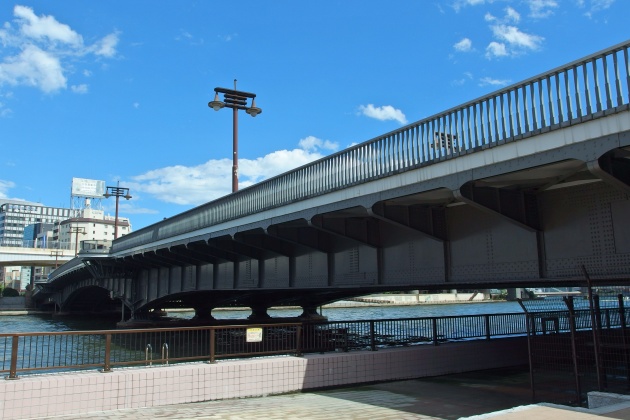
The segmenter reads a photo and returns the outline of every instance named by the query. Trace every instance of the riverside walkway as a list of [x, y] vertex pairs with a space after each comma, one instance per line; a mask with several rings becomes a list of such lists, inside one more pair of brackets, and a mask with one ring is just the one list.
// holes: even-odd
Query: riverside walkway
[[118, 419], [125, 420], [146, 419], [215, 419], [219, 420], [250, 419], [302, 419], [306, 420], [349, 419], [464, 419], [522, 420], [536, 418], [540, 420], [593, 420], [607, 418], [630, 419], [630, 404], [591, 410], [549, 405], [532, 405], [527, 368], [510, 368], [495, 370], [449, 375], [437, 377], [384, 383], [348, 388], [254, 398], [235, 399], [145, 408], [110, 411], [87, 414], [54, 417], [61, 420], [85, 419], [98, 420]]

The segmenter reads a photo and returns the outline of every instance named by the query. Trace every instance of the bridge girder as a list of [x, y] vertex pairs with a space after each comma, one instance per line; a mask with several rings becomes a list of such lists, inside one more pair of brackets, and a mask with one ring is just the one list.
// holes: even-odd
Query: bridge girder
[[[250, 223], [245, 230], [232, 229], [231, 233], [219, 232], [189, 243], [167, 244], [162, 248], [116, 259], [116, 263], [128, 264], [134, 271], [189, 266], [196, 267], [197, 276], [216, 276], [217, 265], [232, 265], [233, 280], [228, 289], [218, 289], [214, 279], [209, 289], [185, 291], [176, 288], [174, 293], [144, 300], [140, 307], [193, 304], [208, 307], [220, 304], [241, 304], [250, 306], [291, 304], [314, 305], [325, 303], [327, 298], [347, 297], [386, 290], [498, 287], [513, 286], [580, 285], [584, 280], [576, 267], [563, 267], [558, 241], [568, 241], [574, 233], [588, 234], [583, 225], [580, 232], [570, 232], [563, 218], [569, 217], [572, 222], [598, 224], [609, 230], [609, 212], [591, 213], [609, 205], [621, 216], [628, 207], [627, 198], [630, 176], [629, 148], [618, 148], [590, 161], [571, 158], [495, 173], [485, 170], [462, 178], [458, 188], [435, 188], [382, 198], [375, 194], [374, 199], [337, 204], [335, 208], [306, 218], [298, 213], [294, 219], [286, 215], [278, 222], [271, 220], [261, 221], [261, 228]], [[579, 264], [605, 265], [607, 258], [625, 258], [610, 254], [611, 240], [595, 238], [592, 247], [606, 247], [607, 254], [596, 254], [582, 246], [582, 253], [592, 252], [586, 259], [569, 248], [566, 260]], [[280, 260], [281, 274], [289, 278], [287, 291], [267, 286], [263, 280], [265, 265]], [[312, 286], [296, 275], [296, 264], [310, 264], [326, 271], [327, 283]], [[486, 267], [497, 271], [466, 276], [466, 270], [479, 270], [462, 257], [461, 249], [465, 244], [487, 259]], [[258, 260], [259, 281], [245, 289], [239, 288], [238, 265]], [[398, 267], [395, 255], [401, 252], [407, 258], [420, 258], [419, 263], [409, 264], [406, 282], [386, 283]], [[603, 271], [591, 277], [596, 284], [624, 284], [630, 275]], [[339, 276], [358, 274], [365, 276], [376, 265], [379, 272], [375, 281], [357, 278], [357, 288], [344, 287], [356, 280], [352, 277], [339, 281]], [[501, 260], [509, 251], [527, 247], [534, 250], [521, 260], [505, 261]], [[440, 264], [445, 273], [426, 283], [415, 281]], [[421, 238], [429, 240], [442, 250], [440, 258], [434, 259], [427, 253], [429, 247]], [[503, 220], [531, 234], [511, 238], [511, 230], [504, 228]], [[603, 201], [603, 205], [588, 204], [576, 211], [576, 206], [582, 206], [575, 191], [583, 192], [590, 202]], [[505, 270], [501, 265], [513, 265], [514, 278], [499, 278]], [[64, 276], [67, 283], [79, 278], [84, 274], [74, 272]], [[335, 264], [359, 264], [351, 271], [340, 269]], [[628, 248], [628, 240], [616, 239], [618, 249]], [[533, 272], [527, 259], [535, 260], [537, 267]], [[106, 275], [102, 266], [100, 274], [92, 268], [91, 275]], [[435, 263], [433, 267], [426, 267], [428, 261]], [[324, 265], [317, 258], [327, 261]]]

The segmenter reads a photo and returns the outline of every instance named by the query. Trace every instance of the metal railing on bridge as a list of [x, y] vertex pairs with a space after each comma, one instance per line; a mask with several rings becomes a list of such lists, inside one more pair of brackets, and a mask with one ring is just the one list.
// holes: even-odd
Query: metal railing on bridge
[[[22, 240], [3, 238], [0, 242], [0, 247], [24, 248], [25, 253], [29, 249], [67, 250], [71, 250], [74, 251], [75, 247], [75, 242], [48, 241], [44, 240]], [[82, 240], [80, 243], [80, 251], [87, 252], [107, 251], [110, 249], [112, 241], [110, 240]]]
[[291, 203], [417, 168], [521, 139], [543, 132], [560, 128], [628, 109], [630, 76], [628, 50], [630, 42], [625, 42], [427, 118], [244, 189], [120, 238], [113, 245], [113, 252], [125, 250]]
[[22, 248], [45, 249], [53, 249], [67, 250], [74, 249], [74, 243], [70, 244], [65, 242], [48, 240], [43, 240], [39, 239], [35, 240], [28, 240], [9, 238], [4, 238], [0, 240], [0, 247], [15, 247]]

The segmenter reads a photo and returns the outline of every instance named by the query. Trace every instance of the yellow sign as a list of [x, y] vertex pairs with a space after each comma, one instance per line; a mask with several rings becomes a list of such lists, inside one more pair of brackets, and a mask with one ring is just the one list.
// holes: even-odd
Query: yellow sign
[[246, 333], [246, 342], [260, 342], [262, 341], [262, 337], [263, 329], [261, 328], [247, 328]]

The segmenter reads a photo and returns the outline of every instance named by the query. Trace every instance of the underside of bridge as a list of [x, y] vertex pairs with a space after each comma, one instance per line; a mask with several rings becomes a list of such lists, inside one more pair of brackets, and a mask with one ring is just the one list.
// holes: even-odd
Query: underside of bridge
[[[317, 306], [349, 297], [391, 291], [563, 286], [585, 286], [588, 277], [595, 285], [630, 285], [630, 147], [617, 147], [592, 159], [571, 158], [575, 151], [510, 162], [469, 173], [461, 173], [356, 200], [336, 203], [308, 214], [302, 213], [193, 237], [121, 256], [83, 257], [84, 267], [58, 279], [55, 288], [48, 290], [63, 310], [72, 311], [100, 307], [111, 309], [112, 302], [123, 302], [134, 318], [171, 308], [194, 308], [199, 319], [210, 319], [213, 308], [243, 305], [252, 309], [252, 319], [266, 319], [268, 308], [278, 306], [302, 306], [305, 317], [314, 316]], [[90, 295], [93, 300], [73, 298]], [[77, 293], [82, 289], [99, 293]]]

